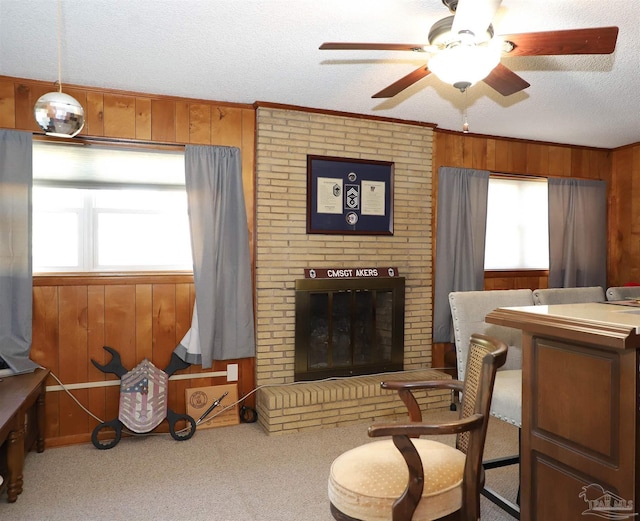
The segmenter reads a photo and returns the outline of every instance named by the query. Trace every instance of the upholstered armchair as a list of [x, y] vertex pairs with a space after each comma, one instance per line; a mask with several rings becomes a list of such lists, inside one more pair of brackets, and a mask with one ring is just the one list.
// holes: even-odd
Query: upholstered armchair
[[554, 288], [537, 289], [533, 291], [533, 299], [535, 305], [542, 305], [565, 304], [577, 303], [600, 302], [605, 301], [605, 293], [603, 288], [599, 286], [591, 287]]
[[[466, 360], [465, 380], [441, 380], [421, 382], [401, 381], [396, 382], [388, 381], [381, 384], [384, 389], [396, 390], [409, 411], [409, 422], [378, 424], [369, 427], [369, 436], [387, 438], [359, 446], [338, 456], [331, 466], [328, 487], [331, 512], [337, 521], [424, 521], [438, 519], [476, 521], [480, 518], [480, 494], [484, 481], [482, 457], [486, 437], [491, 399], [497, 369], [504, 364], [507, 356], [507, 344], [495, 339], [475, 334], [470, 337]], [[443, 423], [423, 423], [419, 406], [412, 393], [417, 389], [450, 389], [463, 393], [459, 419]], [[446, 443], [420, 437], [456, 433], [455, 447]]]
[[[469, 339], [474, 332], [482, 333], [501, 340], [509, 346], [506, 364], [497, 372], [490, 411], [492, 416], [520, 428], [522, 415], [522, 332], [517, 329], [486, 323], [485, 318], [488, 313], [499, 307], [530, 306], [534, 304], [531, 289], [518, 289], [516, 290], [501, 290], [453, 292], [448, 295], [453, 322], [456, 352], [458, 379], [463, 380], [467, 377], [465, 372]], [[487, 498], [514, 517], [519, 517], [519, 507], [490, 488], [485, 487], [482, 492]], [[485, 470], [519, 463], [519, 453], [483, 462]]]
[[640, 299], [640, 286], [623, 286], [621, 287], [609, 287], [606, 291], [606, 297], [607, 301], [621, 301], [631, 299]]

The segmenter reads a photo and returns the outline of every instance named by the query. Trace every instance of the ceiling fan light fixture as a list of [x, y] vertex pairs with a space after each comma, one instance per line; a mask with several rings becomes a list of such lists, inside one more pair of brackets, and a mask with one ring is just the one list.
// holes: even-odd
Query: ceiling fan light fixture
[[453, 44], [433, 56], [428, 63], [428, 68], [441, 80], [454, 86], [463, 92], [470, 86], [487, 77], [500, 61], [500, 55], [492, 45], [475, 45]]

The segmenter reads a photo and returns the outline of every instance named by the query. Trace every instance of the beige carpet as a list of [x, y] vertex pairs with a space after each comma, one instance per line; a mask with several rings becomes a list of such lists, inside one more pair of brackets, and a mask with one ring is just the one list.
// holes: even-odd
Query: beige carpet
[[[24, 490], [16, 503], [7, 504], [5, 492], [0, 498], [0, 520], [5, 521], [140, 521], [171, 520], [204, 521], [331, 521], [327, 497], [327, 475], [332, 460], [343, 451], [369, 440], [364, 424], [270, 437], [256, 423], [197, 431], [191, 440], [176, 443], [168, 434], [123, 439], [114, 449], [99, 451], [91, 444], [49, 449], [40, 454], [30, 453], [25, 460]], [[486, 452], [487, 457], [512, 454], [517, 448], [517, 429], [497, 420], [491, 419]], [[487, 471], [487, 483], [514, 501], [517, 488], [517, 465], [508, 469]], [[482, 521], [512, 521], [510, 517], [482, 497]]]

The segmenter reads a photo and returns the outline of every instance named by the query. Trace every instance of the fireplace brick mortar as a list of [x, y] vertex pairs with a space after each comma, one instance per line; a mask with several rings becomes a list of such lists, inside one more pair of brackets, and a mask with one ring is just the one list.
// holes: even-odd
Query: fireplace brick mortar
[[[425, 368], [431, 365], [432, 335], [432, 148], [433, 132], [431, 128], [396, 121], [370, 120], [364, 118], [281, 108], [259, 107], [257, 111], [256, 132], [256, 385], [282, 385], [294, 382], [295, 306], [295, 280], [303, 277], [305, 268], [323, 268], [396, 266], [405, 281], [404, 370]], [[307, 201], [307, 154], [393, 162], [394, 230], [391, 236], [363, 236], [332, 234], [307, 234], [306, 229]]]
[[[366, 423], [383, 419], [406, 418], [407, 411], [397, 392], [381, 389], [380, 383], [385, 380], [418, 380], [451, 379], [449, 375], [437, 370], [427, 369], [327, 380], [306, 382], [284, 385], [269, 385], [259, 389], [256, 402], [259, 422], [268, 434], [283, 434], [312, 429], [333, 427], [356, 423]], [[423, 411], [441, 410], [449, 407], [452, 396], [449, 390], [416, 391], [415, 396]]]

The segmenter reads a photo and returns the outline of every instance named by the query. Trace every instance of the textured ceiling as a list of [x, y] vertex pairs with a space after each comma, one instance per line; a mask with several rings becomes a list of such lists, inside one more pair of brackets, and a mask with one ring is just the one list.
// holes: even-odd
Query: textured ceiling
[[[402, 43], [424, 42], [432, 24], [450, 13], [439, 0], [62, 0], [62, 28], [61, 61], [63, 83], [221, 101], [245, 103], [264, 101], [432, 123], [443, 129], [461, 130], [465, 105], [472, 133], [609, 148], [640, 142], [640, 0], [504, 0], [493, 22], [496, 34], [607, 26], [614, 25], [620, 28], [616, 50], [612, 55], [502, 58], [502, 62], [531, 84], [526, 90], [505, 98], [481, 82], [463, 94], [430, 75], [391, 99], [371, 99], [372, 95], [426, 62], [425, 54], [384, 51], [319, 51], [318, 46], [325, 41], [383, 42]], [[0, 0], [0, 74], [54, 82], [58, 76], [57, 0]]]

